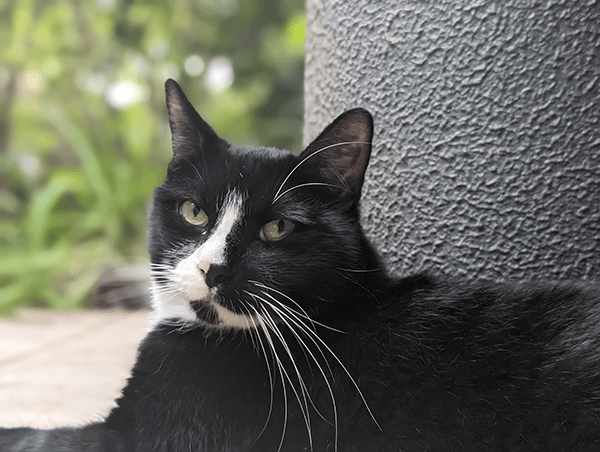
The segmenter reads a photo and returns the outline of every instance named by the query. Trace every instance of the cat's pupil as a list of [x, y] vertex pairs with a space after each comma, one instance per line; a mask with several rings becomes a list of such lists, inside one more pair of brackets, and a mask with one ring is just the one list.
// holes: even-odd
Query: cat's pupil
[[180, 213], [185, 220], [189, 223], [195, 226], [200, 226], [205, 227], [208, 221], [208, 217], [204, 210], [199, 207], [191, 201], [185, 201], [180, 208]]
[[280, 234], [284, 231], [285, 227], [285, 223], [284, 220], [279, 220], [278, 225], [277, 223], [278, 234]]
[[259, 235], [261, 239], [266, 241], [273, 242], [281, 240], [286, 237], [291, 233], [294, 228], [294, 224], [288, 220], [281, 219], [279, 220], [274, 220], [270, 222], [263, 226], [261, 230]]

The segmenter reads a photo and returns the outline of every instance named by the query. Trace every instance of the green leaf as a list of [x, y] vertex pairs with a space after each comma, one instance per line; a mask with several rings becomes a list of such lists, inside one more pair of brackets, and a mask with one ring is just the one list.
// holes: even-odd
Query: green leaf
[[29, 285], [24, 281], [18, 281], [20, 282], [13, 283], [4, 287], [0, 287], [0, 313], [8, 314], [18, 305], [23, 304], [23, 300], [25, 299], [29, 289]]
[[69, 249], [58, 246], [51, 249], [39, 251], [35, 253], [31, 253], [21, 250], [12, 250], [0, 255], [0, 277], [29, 275], [38, 272], [43, 272], [56, 269], [64, 265], [67, 261], [69, 253]]
[[81, 162], [88, 182], [97, 195], [98, 199], [110, 204], [112, 200], [112, 195], [110, 187], [104, 175], [98, 158], [95, 153], [91, 144], [86, 137], [85, 132], [66, 116], [61, 108], [53, 104], [46, 104], [41, 107], [41, 111], [46, 120], [54, 126], [63, 136], [69, 143]]
[[12, 18], [12, 43], [6, 56], [8, 61], [15, 63], [24, 63], [27, 58], [28, 41], [32, 27], [34, 3], [34, 0], [23, 0], [15, 3]]
[[71, 189], [66, 180], [61, 178], [52, 178], [48, 184], [40, 191], [36, 193], [29, 207], [25, 222], [25, 228], [27, 233], [28, 245], [30, 251], [38, 251], [45, 248], [46, 243], [45, 239], [49, 224], [49, 219], [51, 212], [62, 196]]

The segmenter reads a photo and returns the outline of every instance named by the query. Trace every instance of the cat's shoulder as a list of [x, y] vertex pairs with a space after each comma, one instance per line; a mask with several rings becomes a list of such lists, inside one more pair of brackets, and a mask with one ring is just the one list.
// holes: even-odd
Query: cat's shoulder
[[434, 299], [440, 302], [452, 302], [467, 301], [475, 303], [494, 304], [500, 303], [505, 304], [537, 303], [546, 302], [551, 304], [562, 303], [568, 300], [585, 300], [589, 303], [600, 302], [600, 282], [592, 281], [511, 280], [499, 281], [485, 279], [450, 277], [429, 272], [425, 272], [414, 275], [390, 280], [387, 286], [386, 296], [392, 305], [405, 300], [419, 300]]
[[390, 281], [384, 295], [381, 296], [377, 314], [379, 323], [382, 319], [386, 319], [388, 325], [428, 325], [428, 329], [442, 328], [447, 329], [459, 329], [467, 325], [487, 325], [481, 328], [517, 325], [544, 325], [545, 329], [564, 328], [575, 323], [588, 325], [593, 329], [600, 328], [600, 284], [593, 281], [566, 282], [548, 281], [495, 281], [442, 276], [436, 276], [430, 272], [416, 275]]

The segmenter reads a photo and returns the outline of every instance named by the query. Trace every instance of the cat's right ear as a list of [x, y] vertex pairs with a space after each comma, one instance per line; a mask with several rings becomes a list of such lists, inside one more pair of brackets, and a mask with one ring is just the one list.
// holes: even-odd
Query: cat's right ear
[[331, 187], [338, 186], [339, 200], [348, 207], [356, 204], [359, 200], [364, 179], [371, 152], [371, 144], [373, 136], [373, 119], [369, 112], [361, 108], [357, 108], [345, 112], [332, 122], [303, 152], [299, 157], [303, 165], [310, 168], [319, 173], [328, 180]]
[[171, 79], [168, 79], [165, 84], [167, 110], [172, 138], [173, 156], [174, 160], [180, 157], [204, 151], [209, 142], [219, 140], [219, 138], [214, 131], [200, 116], [188, 100], [178, 83]]

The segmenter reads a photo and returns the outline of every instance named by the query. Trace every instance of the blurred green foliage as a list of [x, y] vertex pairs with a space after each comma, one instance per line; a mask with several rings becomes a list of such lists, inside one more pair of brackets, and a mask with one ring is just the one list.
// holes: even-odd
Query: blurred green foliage
[[70, 308], [84, 305], [104, 267], [142, 261], [146, 258], [146, 213], [152, 190], [162, 182], [170, 155], [170, 138], [164, 103], [164, 82], [169, 76], [178, 80], [200, 113], [220, 135], [236, 144], [261, 144], [300, 150], [302, 113], [302, 86], [305, 22], [303, 0], [18, 0], [0, 0], [0, 127], [0, 312], [9, 312], [17, 306], [30, 305]]

